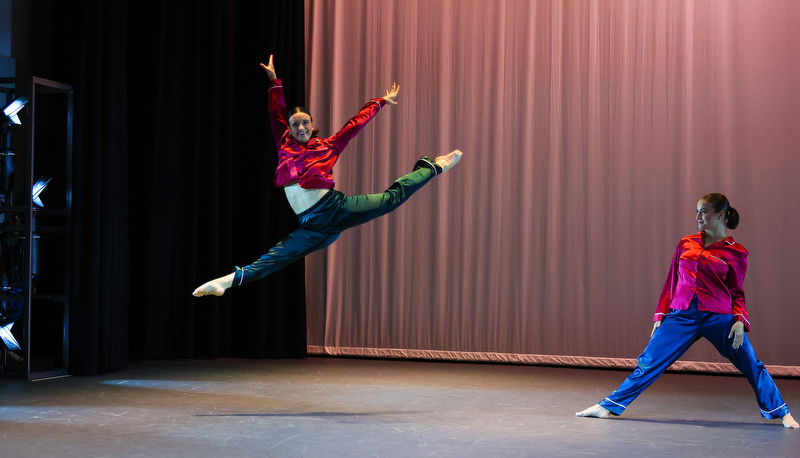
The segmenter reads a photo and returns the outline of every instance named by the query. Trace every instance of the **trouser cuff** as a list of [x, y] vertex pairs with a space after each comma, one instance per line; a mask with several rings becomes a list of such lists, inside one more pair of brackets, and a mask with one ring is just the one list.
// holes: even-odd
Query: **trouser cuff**
[[243, 282], [244, 278], [244, 269], [238, 266], [235, 266], [234, 269], [233, 274], [234, 272], [234, 278], [232, 282], [232, 286], [241, 286]]
[[776, 419], [781, 418], [791, 412], [785, 403], [779, 407], [768, 412], [761, 409], [761, 414], [763, 418], [770, 419]]
[[605, 398], [604, 400], [598, 403], [602, 407], [608, 410], [613, 415], [618, 416], [622, 414], [626, 408], [626, 406], [610, 400], [609, 398]]
[[435, 161], [426, 156], [422, 156], [416, 163], [413, 170], [417, 170], [423, 167], [427, 167], [433, 170], [435, 176], [439, 174], [443, 171], [442, 167], [438, 165]]

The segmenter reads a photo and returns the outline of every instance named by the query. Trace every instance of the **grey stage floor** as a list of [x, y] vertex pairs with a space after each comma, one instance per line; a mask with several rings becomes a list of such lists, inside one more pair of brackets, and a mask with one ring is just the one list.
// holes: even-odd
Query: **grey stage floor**
[[[595, 403], [620, 383], [627, 372], [567, 368], [325, 358], [302, 360], [251, 360], [235, 359], [149, 362], [133, 364], [127, 370], [98, 377], [74, 377], [45, 381], [0, 380], [0, 456], [71, 457], [127, 456], [412, 457], [665, 456], [800, 456], [800, 430], [785, 430], [778, 421], [762, 420], [751, 389], [743, 377], [665, 374], [620, 417], [608, 420], [577, 418], [573, 413]], [[800, 379], [777, 379], [786, 401], [800, 413]]]

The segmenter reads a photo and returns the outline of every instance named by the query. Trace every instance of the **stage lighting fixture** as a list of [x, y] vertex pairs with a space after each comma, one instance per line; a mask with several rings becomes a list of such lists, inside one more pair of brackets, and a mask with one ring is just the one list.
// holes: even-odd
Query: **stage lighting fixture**
[[13, 322], [1, 327], [0, 328], [0, 337], [4, 342], [7, 348], [11, 350], [21, 350], [20, 345], [11, 332], [11, 328], [14, 324]]
[[40, 198], [40, 194], [45, 188], [51, 180], [51, 178], [46, 178], [42, 177], [33, 185], [32, 190], [32, 201], [40, 207], [44, 206]]
[[28, 100], [26, 97], [18, 97], [4, 108], [3, 112], [7, 119], [9, 124], [21, 125], [21, 121], [19, 119], [17, 115], [20, 110], [27, 104]]

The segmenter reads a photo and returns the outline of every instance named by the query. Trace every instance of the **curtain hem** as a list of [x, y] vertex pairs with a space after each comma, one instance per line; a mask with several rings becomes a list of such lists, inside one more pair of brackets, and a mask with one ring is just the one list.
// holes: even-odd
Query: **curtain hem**
[[[475, 362], [562, 366], [613, 369], [634, 369], [637, 359], [581, 356], [525, 354], [490, 352], [477, 352], [433, 350], [377, 348], [349, 347], [337, 347], [314, 345], [308, 345], [307, 352], [309, 356], [335, 356], [402, 359], [412, 359], [463, 362]], [[685, 372], [695, 372], [717, 374], [741, 374], [731, 363], [692, 361], [676, 361], [668, 371]], [[767, 369], [771, 376], [800, 378], [800, 366], [767, 365]]]

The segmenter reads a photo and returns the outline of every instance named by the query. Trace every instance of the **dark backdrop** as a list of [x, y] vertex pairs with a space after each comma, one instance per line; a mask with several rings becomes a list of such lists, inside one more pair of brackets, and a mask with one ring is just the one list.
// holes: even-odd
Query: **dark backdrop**
[[190, 293], [198, 284], [231, 271], [233, 266], [249, 263], [298, 224], [280, 191], [272, 185], [275, 156], [266, 113], [266, 75], [257, 65], [274, 52], [277, 71], [284, 81], [289, 104], [305, 104], [303, 1], [198, 1], [142, 2], [87, 0], [67, 1], [15, 2], [12, 51], [18, 62], [18, 75], [29, 74], [71, 84], [75, 87], [74, 280], [71, 315], [70, 370], [78, 375], [121, 370], [130, 360], [227, 356], [260, 357], [303, 357], [306, 351], [304, 267], [302, 261], [260, 283], [229, 291], [223, 298], [193, 298]]

